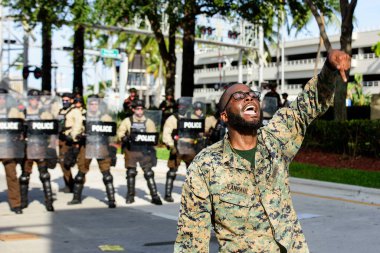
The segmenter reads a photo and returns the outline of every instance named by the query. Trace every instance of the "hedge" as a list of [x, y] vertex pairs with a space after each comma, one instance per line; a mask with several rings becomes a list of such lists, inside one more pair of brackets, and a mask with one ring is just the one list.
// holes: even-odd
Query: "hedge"
[[303, 147], [311, 147], [320, 149], [331, 152], [338, 153], [347, 154], [354, 157], [359, 155], [373, 157], [380, 157], [380, 120], [364, 120], [334, 121], [328, 121], [319, 119], [313, 122], [308, 129], [303, 143]]

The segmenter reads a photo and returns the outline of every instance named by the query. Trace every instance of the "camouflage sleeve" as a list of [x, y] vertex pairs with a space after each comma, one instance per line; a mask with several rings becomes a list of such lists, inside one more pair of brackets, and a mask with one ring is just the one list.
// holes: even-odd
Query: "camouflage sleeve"
[[329, 106], [333, 104], [334, 93], [337, 77], [339, 76], [338, 72], [332, 69], [327, 62], [326, 62], [319, 75], [313, 78], [307, 83], [302, 92], [298, 95], [296, 100], [292, 102], [289, 108], [283, 108], [277, 111], [273, 118], [263, 130], [268, 134], [268, 137], [274, 139], [276, 143], [270, 144], [282, 150], [280, 151], [287, 157], [289, 161], [294, 157], [301, 146], [303, 140], [306, 133], [306, 129], [315, 118], [326, 112]]
[[174, 141], [172, 137], [172, 134], [173, 130], [177, 128], [176, 118], [172, 115], [165, 121], [165, 123], [163, 129], [163, 141], [166, 145], [170, 146], [174, 146]]
[[211, 203], [206, 180], [207, 176], [203, 175], [200, 165], [199, 167], [194, 161], [188, 168], [188, 174], [182, 190], [181, 208], [177, 228], [177, 236], [174, 248], [174, 252], [179, 253], [189, 252], [196, 253], [209, 253], [209, 248], [211, 225]]

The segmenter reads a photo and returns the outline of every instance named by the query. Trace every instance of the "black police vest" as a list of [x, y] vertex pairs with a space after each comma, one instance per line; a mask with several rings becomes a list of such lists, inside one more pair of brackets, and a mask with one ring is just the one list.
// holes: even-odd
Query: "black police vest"
[[[141, 133], [146, 132], [146, 120], [142, 122], [139, 122], [133, 121], [133, 116], [129, 117], [131, 124], [131, 134], [137, 133]], [[132, 142], [130, 150], [133, 151], [143, 151], [147, 148], [147, 144]]]

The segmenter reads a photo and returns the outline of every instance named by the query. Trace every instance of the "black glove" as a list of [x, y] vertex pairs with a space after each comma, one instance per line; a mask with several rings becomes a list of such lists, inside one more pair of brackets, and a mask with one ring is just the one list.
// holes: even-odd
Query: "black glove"
[[177, 148], [174, 146], [170, 146], [170, 154], [172, 155], [176, 155], [177, 153]]
[[84, 145], [86, 142], [86, 135], [85, 133], [81, 133], [76, 136], [77, 142], [77, 143], [82, 144]]
[[130, 141], [130, 137], [126, 135], [122, 138], [122, 142], [125, 143], [131, 142]]

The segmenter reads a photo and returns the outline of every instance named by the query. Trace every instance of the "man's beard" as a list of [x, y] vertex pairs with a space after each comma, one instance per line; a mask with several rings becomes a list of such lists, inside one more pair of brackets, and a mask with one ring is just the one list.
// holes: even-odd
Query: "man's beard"
[[238, 114], [236, 114], [232, 112], [227, 108], [226, 112], [228, 117], [228, 123], [227, 123], [230, 127], [234, 129], [240, 133], [246, 135], [252, 134], [258, 130], [262, 125], [262, 120], [261, 116], [260, 119], [256, 121], [251, 122], [247, 121]]

